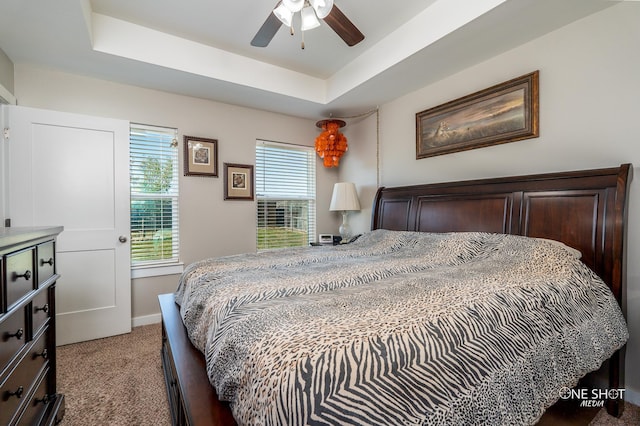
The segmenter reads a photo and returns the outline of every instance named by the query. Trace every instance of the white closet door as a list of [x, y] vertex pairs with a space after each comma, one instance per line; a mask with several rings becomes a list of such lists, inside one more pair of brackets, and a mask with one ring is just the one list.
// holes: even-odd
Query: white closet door
[[5, 106], [8, 110], [9, 139], [8, 144], [9, 167], [8, 210], [12, 226], [38, 226], [61, 225], [65, 227], [57, 242], [57, 272], [61, 275], [56, 292], [56, 312], [57, 341], [59, 345], [94, 339], [129, 332], [131, 328], [131, 307], [129, 193], [129, 125], [127, 121], [101, 118], [14, 106]]

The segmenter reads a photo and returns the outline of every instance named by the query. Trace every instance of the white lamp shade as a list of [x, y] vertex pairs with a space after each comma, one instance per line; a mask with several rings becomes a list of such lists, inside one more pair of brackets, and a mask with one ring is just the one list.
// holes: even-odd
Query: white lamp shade
[[318, 18], [323, 19], [328, 16], [331, 11], [333, 7], [334, 1], [332, 0], [309, 0], [312, 6], [315, 11]]
[[301, 30], [305, 31], [321, 26], [312, 7], [308, 6], [301, 10]]
[[304, 4], [304, 0], [282, 0], [282, 4], [293, 13], [300, 11], [303, 8]]
[[293, 12], [287, 8], [282, 2], [278, 7], [273, 10], [274, 15], [285, 25], [288, 27], [292, 27]]
[[330, 207], [330, 211], [353, 211], [360, 210], [360, 206], [355, 185], [354, 183], [348, 182], [343, 182], [341, 183], [336, 183], [334, 186]]

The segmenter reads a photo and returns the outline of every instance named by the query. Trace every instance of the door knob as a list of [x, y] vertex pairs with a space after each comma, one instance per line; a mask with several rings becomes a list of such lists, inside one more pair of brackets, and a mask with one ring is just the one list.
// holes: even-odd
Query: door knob
[[123, 235], [119, 237], [119, 241], [122, 243], [126, 243], [127, 241], [127, 237]]

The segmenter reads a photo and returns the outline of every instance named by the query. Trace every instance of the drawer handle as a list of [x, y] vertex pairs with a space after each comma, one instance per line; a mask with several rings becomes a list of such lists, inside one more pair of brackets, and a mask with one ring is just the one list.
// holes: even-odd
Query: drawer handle
[[7, 398], [6, 396], [5, 400], [10, 398], [11, 396], [15, 396], [19, 399], [21, 398], [24, 392], [24, 390], [23, 386], [19, 386], [17, 390], [13, 392], [11, 391], [6, 391]]
[[48, 303], [41, 307], [35, 307], [34, 310], [36, 313], [40, 311], [43, 311], [45, 313], [49, 313], [49, 305]]
[[41, 403], [42, 403], [45, 405], [46, 405], [50, 402], [51, 398], [48, 394], [46, 394], [42, 397], [44, 398], [35, 398], [34, 401], [36, 404]]
[[47, 264], [51, 266], [53, 266], [53, 259], [52, 257], [45, 261], [46, 260], [42, 259], [40, 260], [41, 266]]
[[19, 278], [25, 278], [26, 280], [30, 280], [31, 278], [31, 271], [27, 270], [24, 274], [18, 274], [14, 272], [14, 280], [18, 279]]
[[5, 333], [5, 340], [7, 340], [13, 337], [17, 338], [18, 340], [22, 339], [22, 338], [24, 334], [24, 331], [21, 327], [17, 332], [12, 334], [8, 333]]
[[40, 353], [34, 353], [33, 358], [34, 359], [41, 357], [46, 360], [48, 359], [48, 353], [47, 349], [45, 349]]

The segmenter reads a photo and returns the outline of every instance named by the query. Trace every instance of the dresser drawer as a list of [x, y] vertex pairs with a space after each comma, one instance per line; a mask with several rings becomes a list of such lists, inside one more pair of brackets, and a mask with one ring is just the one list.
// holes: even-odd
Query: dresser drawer
[[29, 357], [36, 369], [39, 369], [42, 364], [46, 362], [49, 358], [49, 354], [47, 348], [47, 339], [49, 331], [51, 330], [47, 329], [37, 338], [29, 352]]
[[34, 334], [38, 334], [37, 333], [51, 315], [51, 310], [48, 290], [44, 290], [39, 292], [32, 300], [32, 329]]
[[46, 344], [46, 333], [42, 333], [34, 346], [22, 359], [19, 364], [11, 373], [2, 385], [0, 385], [0, 424], [8, 424], [14, 414], [18, 412], [19, 405], [24, 402], [26, 397], [34, 385], [35, 380], [42, 368], [47, 362], [46, 356], [41, 356]]
[[34, 289], [34, 281], [35, 277], [33, 265], [34, 253], [34, 249], [29, 249], [7, 255], [5, 260], [6, 264], [5, 280], [7, 287], [6, 291], [7, 297], [7, 310], [24, 296]]
[[27, 330], [26, 313], [25, 309], [19, 309], [5, 316], [0, 324], [0, 372], [4, 370], [17, 353], [26, 343], [26, 332]]
[[38, 276], [38, 286], [42, 285], [47, 280], [53, 276], [55, 272], [55, 249], [53, 240], [39, 245], [36, 248]]
[[47, 368], [38, 379], [35, 391], [25, 409], [25, 410], [17, 424], [20, 425], [33, 425], [40, 424], [48, 404], [53, 397], [47, 393], [48, 383], [47, 376], [48, 370]]

